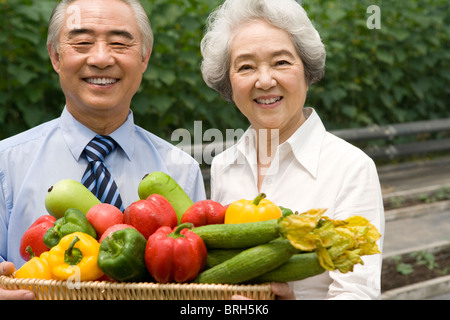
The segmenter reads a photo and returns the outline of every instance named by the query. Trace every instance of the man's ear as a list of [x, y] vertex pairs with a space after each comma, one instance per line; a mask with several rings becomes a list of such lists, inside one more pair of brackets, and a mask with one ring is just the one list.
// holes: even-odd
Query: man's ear
[[54, 69], [59, 75], [60, 69], [60, 56], [56, 48], [51, 44], [47, 44], [47, 46], [48, 52]]
[[142, 73], [144, 73], [146, 71], [152, 51], [152, 48], [150, 48], [147, 53], [146, 56], [143, 56], [142, 63]]

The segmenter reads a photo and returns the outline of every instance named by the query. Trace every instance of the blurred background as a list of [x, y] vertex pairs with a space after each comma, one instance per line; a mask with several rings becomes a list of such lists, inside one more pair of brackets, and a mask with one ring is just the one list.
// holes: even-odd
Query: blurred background
[[[316, 108], [329, 130], [362, 127], [374, 124], [379, 125], [449, 117], [448, 103], [450, 91], [449, 81], [450, 45], [450, 9], [448, 0], [377, 1], [373, 0], [304, 0], [303, 4], [323, 39], [327, 52], [326, 76], [321, 82], [311, 87], [306, 104]], [[138, 124], [168, 140], [175, 129], [182, 128], [193, 130], [194, 120], [202, 120], [203, 130], [210, 128], [226, 129], [247, 128], [248, 123], [233, 105], [225, 102], [203, 83], [199, 66], [201, 59], [199, 45], [207, 16], [222, 0], [141, 0], [149, 15], [155, 35], [154, 50], [140, 90], [131, 104]], [[57, 0], [0, 0], [0, 140], [60, 115], [64, 102], [56, 74], [52, 69], [45, 46], [48, 20]], [[366, 21], [373, 15], [366, 11], [371, 4], [380, 7], [380, 29], [369, 29]]]
[[[383, 299], [450, 299], [450, 81], [450, 2], [446, 0], [303, 0], [303, 5], [321, 35], [327, 51], [326, 74], [323, 80], [310, 88], [306, 104], [316, 109], [328, 130], [361, 147], [377, 162], [386, 213], [386, 232], [384, 240], [382, 283]], [[169, 141], [175, 129], [184, 128], [194, 135], [194, 121], [200, 121], [202, 132], [214, 128], [225, 134], [226, 129], [247, 129], [248, 123], [234, 105], [226, 102], [204, 84], [200, 71], [201, 57], [199, 47], [207, 16], [222, 0], [140, 0], [150, 18], [155, 37], [153, 53], [141, 87], [131, 103], [137, 124]], [[57, 0], [0, 0], [0, 140], [59, 116], [64, 106], [64, 98], [47, 54], [46, 39], [48, 20]], [[207, 194], [209, 190], [209, 166], [202, 163]], [[372, 6], [379, 8], [379, 13], [367, 9]]]

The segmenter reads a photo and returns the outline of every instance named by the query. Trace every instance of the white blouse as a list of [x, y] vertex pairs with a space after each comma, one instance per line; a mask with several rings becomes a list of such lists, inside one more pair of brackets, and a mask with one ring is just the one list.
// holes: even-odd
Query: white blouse
[[[273, 160], [262, 184], [261, 191], [266, 194], [268, 199], [279, 205], [300, 213], [315, 208], [327, 208], [325, 216], [335, 219], [344, 219], [354, 215], [364, 216], [378, 229], [383, 237], [377, 242], [381, 252], [382, 248], [385, 222], [381, 188], [375, 164], [364, 152], [347, 142], [326, 131], [325, 127], [314, 109], [303, 108], [307, 120], [288, 140], [278, 146]], [[255, 131], [250, 127], [236, 144], [214, 158], [211, 167], [211, 198], [225, 205], [240, 199], [253, 199], [259, 192], [257, 186], [258, 178], [255, 136]], [[353, 272], [343, 274], [338, 271], [326, 272], [319, 275], [291, 283], [297, 299], [381, 299], [381, 274], [382, 254], [363, 256], [364, 265], [356, 265]]]

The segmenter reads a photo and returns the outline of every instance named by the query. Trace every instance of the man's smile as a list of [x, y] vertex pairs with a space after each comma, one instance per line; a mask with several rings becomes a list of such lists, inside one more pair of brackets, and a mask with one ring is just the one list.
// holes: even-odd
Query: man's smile
[[88, 78], [84, 78], [82, 79], [88, 83], [98, 85], [102, 85], [106, 86], [107, 85], [111, 85], [116, 83], [120, 80], [116, 78], [102, 77], [90, 77]]

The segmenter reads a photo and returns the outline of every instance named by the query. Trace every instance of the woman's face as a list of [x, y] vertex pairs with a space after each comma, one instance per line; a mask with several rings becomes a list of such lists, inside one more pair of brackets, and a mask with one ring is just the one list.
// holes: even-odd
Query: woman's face
[[303, 63], [296, 50], [293, 41], [288, 33], [262, 20], [257, 20], [242, 25], [235, 30], [231, 46], [230, 76], [233, 100], [241, 112], [245, 115], [256, 130], [263, 129], [278, 129], [280, 143], [288, 139], [305, 120], [303, 113], [303, 106], [305, 102], [308, 86], [305, 79]]

